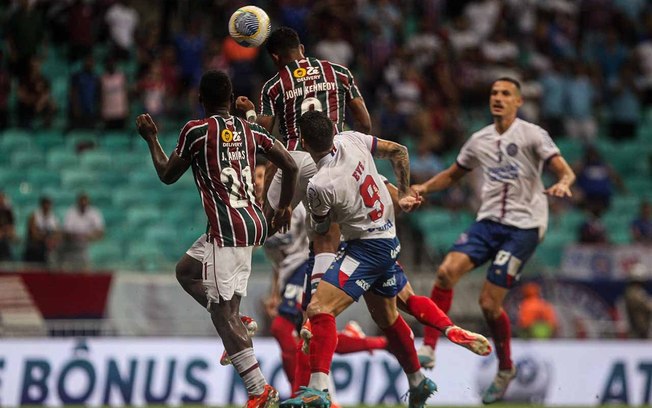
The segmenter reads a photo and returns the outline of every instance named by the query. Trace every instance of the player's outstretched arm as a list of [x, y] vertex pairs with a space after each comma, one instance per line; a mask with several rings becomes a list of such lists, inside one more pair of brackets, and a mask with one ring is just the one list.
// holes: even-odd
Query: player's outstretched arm
[[354, 130], [367, 134], [371, 133], [371, 118], [363, 98], [361, 96], [352, 99], [349, 103], [349, 107], [353, 116], [354, 120]]
[[157, 126], [149, 114], [141, 114], [136, 119], [136, 123], [138, 131], [141, 136], [147, 143], [155, 169], [160, 180], [166, 184], [171, 184], [177, 181], [185, 172], [191, 166], [189, 162], [178, 156], [176, 152], [173, 152], [169, 159], [163, 150], [158, 140], [157, 134], [158, 134]]
[[271, 224], [273, 231], [290, 227], [291, 210], [290, 206], [294, 193], [296, 183], [296, 179], [298, 171], [297, 167], [291, 156], [285, 148], [279, 141], [275, 141], [273, 147], [266, 153], [266, 157], [275, 165], [282, 170], [282, 174], [281, 191], [278, 205], [278, 209], [273, 216]]
[[246, 113], [246, 120], [253, 123], [256, 123], [264, 128], [271, 133], [274, 125], [274, 121], [275, 117], [266, 115], [257, 115], [255, 112], [255, 106], [253, 102], [244, 96], [240, 96], [236, 98], [235, 105], [237, 109], [242, 111]]
[[381, 139], [377, 139], [377, 145], [374, 153], [374, 157], [381, 158], [386, 158], [390, 160], [397, 180], [398, 188], [398, 201], [399, 205], [403, 211], [408, 212], [416, 208], [421, 204], [422, 200], [421, 196], [410, 188], [409, 182], [410, 178], [409, 160], [409, 156], [407, 147], [394, 142]]
[[560, 155], [557, 155], [549, 160], [549, 166], [559, 180], [553, 185], [544, 191], [545, 194], [557, 197], [571, 197], [572, 195], [570, 188], [575, 181], [576, 177], [573, 171], [564, 158]]
[[424, 195], [433, 192], [443, 190], [454, 184], [465, 175], [468, 173], [468, 170], [462, 168], [457, 163], [453, 163], [450, 167], [435, 175], [425, 182], [421, 184], [416, 184], [411, 187], [419, 194]]

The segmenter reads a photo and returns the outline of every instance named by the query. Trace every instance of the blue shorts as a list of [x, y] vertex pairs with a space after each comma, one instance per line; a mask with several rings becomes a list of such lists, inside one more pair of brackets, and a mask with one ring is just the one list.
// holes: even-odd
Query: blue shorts
[[284, 284], [281, 294], [281, 302], [277, 309], [279, 314], [300, 327], [303, 322], [303, 316], [302, 303], [304, 288], [304, 279], [306, 275], [312, 267], [308, 260], [306, 261], [298, 267], [287, 280]]
[[487, 280], [496, 285], [506, 288], [510, 288], [519, 280], [521, 271], [525, 263], [533, 254], [539, 242], [539, 228], [522, 229], [488, 220], [476, 221], [466, 232], [464, 232], [452, 247], [450, 251], [461, 252], [468, 255], [475, 266], [479, 266], [490, 260], [494, 259], [487, 271]]
[[339, 288], [356, 301], [367, 291], [386, 297], [393, 297], [398, 294], [400, 276], [397, 276], [402, 269], [396, 267], [396, 259], [400, 251], [400, 245], [397, 238], [391, 239], [372, 239], [347, 241], [345, 249], [340, 251], [322, 279]]

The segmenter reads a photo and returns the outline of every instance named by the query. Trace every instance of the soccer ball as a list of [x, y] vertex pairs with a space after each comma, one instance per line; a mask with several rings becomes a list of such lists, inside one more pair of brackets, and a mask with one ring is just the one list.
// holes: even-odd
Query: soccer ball
[[269, 17], [265, 11], [258, 7], [254, 6], [244, 6], [235, 11], [231, 16], [229, 22], [229, 34], [237, 43], [245, 47], [257, 47], [263, 44], [270, 34], [271, 26]]

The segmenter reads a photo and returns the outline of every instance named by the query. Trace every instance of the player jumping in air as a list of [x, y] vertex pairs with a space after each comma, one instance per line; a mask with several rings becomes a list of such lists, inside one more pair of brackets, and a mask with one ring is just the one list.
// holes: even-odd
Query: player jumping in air
[[[489, 103], [490, 110], [494, 120], [492, 124], [473, 134], [462, 148], [455, 163], [423, 184], [411, 186], [417, 193], [423, 194], [446, 189], [478, 166], [483, 171], [482, 203], [475, 222], [455, 243], [438, 269], [431, 297], [444, 312], [448, 312], [452, 302], [454, 286], [463, 275], [486, 262], [491, 261], [479, 300], [485, 319], [492, 333], [499, 362], [497, 375], [482, 397], [483, 403], [488, 404], [502, 399], [510, 382], [517, 374], [511, 358], [510, 338], [511, 334], [510, 321], [502, 306], [507, 292], [518, 280], [523, 267], [544, 235], [548, 220], [547, 195], [558, 197], [571, 197], [570, 187], [575, 179], [575, 175], [546, 131], [538, 126], [517, 118], [517, 112], [522, 103], [519, 83], [511, 78], [500, 78], [493, 83]], [[426, 328], [423, 346], [418, 351], [423, 367], [434, 368], [434, 350], [440, 333]], [[554, 172], [558, 179], [550, 188], [544, 189], [541, 179], [544, 163]]]
[[175, 183], [192, 166], [193, 173], [209, 223], [209, 230], [203, 246], [203, 274], [202, 278], [203, 296], [193, 284], [193, 296], [206, 307], [234, 366], [242, 378], [249, 396], [247, 407], [267, 407], [278, 401], [278, 392], [266, 382], [258, 365], [251, 340], [239, 316], [240, 298], [246, 295], [247, 283], [250, 274], [253, 247], [263, 243], [267, 234], [267, 221], [254, 197], [253, 172], [256, 166], [256, 154], [260, 153], [284, 170], [278, 208], [270, 224], [280, 229], [289, 222], [291, 212], [289, 208], [294, 191], [297, 169], [287, 150], [261, 127], [232, 116], [229, 111], [233, 96], [231, 82], [225, 73], [218, 71], [208, 71], [201, 78], [199, 99], [205, 111], [205, 119], [189, 121], [181, 131], [177, 146], [169, 159], [158, 142], [156, 125], [148, 114], [137, 117], [138, 131], [148, 145], [154, 166], [161, 181], [167, 184]]

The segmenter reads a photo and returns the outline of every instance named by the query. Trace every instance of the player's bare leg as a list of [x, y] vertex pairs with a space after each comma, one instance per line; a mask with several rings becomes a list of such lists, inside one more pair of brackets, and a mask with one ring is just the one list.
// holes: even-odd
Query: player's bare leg
[[466, 330], [453, 324], [449, 317], [429, 298], [416, 295], [409, 281], [397, 296], [397, 305], [399, 309], [415, 317], [419, 322], [428, 327], [436, 329], [442, 333], [452, 342], [468, 349], [474, 353], [483, 356], [490, 354], [492, 349], [488, 340], [480, 334]]
[[184, 254], [176, 265], [176, 277], [183, 289], [201, 305], [206, 308], [208, 303], [205, 289], [202, 282], [202, 273], [203, 263], [186, 254]]
[[[444, 313], [448, 314], [452, 303], [453, 295], [453, 288], [462, 276], [472, 270], [475, 266], [467, 254], [460, 252], [453, 251], [448, 253], [439, 267], [437, 273], [435, 282], [431, 294], [431, 299]], [[433, 368], [435, 364], [435, 348], [440, 334], [439, 330], [426, 326], [424, 330], [424, 344], [419, 348], [418, 353], [421, 364], [425, 368]]]
[[506, 288], [499, 286], [487, 281], [485, 281], [479, 300], [485, 319], [492, 333], [493, 338], [499, 363], [498, 372], [492, 383], [483, 395], [483, 403], [488, 404], [500, 401], [503, 397], [511, 381], [516, 375], [516, 370], [511, 359], [511, 325], [508, 316], [502, 307], [504, 299], [508, 292]]
[[250, 402], [254, 403], [259, 399], [264, 400], [265, 403], [278, 401], [278, 392], [266, 383], [254, 354], [252, 342], [242, 321], [239, 314], [239, 309], [241, 297], [235, 293], [230, 301], [220, 298], [218, 302], [211, 302], [208, 307], [213, 323], [222, 340], [224, 346], [234, 367], [240, 375], [248, 392]]
[[424, 408], [426, 400], [437, 390], [437, 385], [423, 374], [414, 345], [412, 331], [398, 312], [396, 304], [396, 297], [388, 298], [367, 292], [364, 296], [370, 314], [377, 325], [383, 330], [388, 342], [388, 349], [397, 359], [408, 379], [409, 387], [409, 408]]

